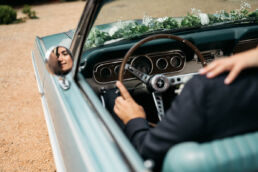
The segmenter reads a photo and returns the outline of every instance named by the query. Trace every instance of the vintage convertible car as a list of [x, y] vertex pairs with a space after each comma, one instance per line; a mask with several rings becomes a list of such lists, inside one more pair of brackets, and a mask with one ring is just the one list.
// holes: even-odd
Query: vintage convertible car
[[[240, 8], [228, 12], [224, 10], [211, 12], [212, 14], [203, 13], [199, 10], [193, 9], [188, 15], [183, 9], [195, 2], [189, 2], [179, 13], [173, 12], [178, 1], [122, 0], [118, 1], [88, 0], [76, 30], [71, 30], [66, 32], [48, 36], [36, 38], [32, 56], [36, 79], [41, 98], [57, 171], [153, 171], [153, 164], [151, 160], [143, 160], [123, 132], [113, 112], [114, 98], [119, 94], [114, 84], [118, 80], [122, 81], [136, 100], [143, 106], [148, 115], [147, 118], [151, 126], [156, 124], [160, 121], [173, 98], [179, 94], [183, 86], [193, 75], [197, 75], [199, 69], [214, 59], [240, 52], [256, 47], [258, 43], [257, 11], [249, 11], [249, 4], [243, 2]], [[166, 171], [258, 171], [258, 133], [247, 133], [247, 134], [201, 144], [193, 142], [182, 143], [170, 149], [166, 157], [161, 170]], [[67, 60], [61, 64], [61, 68], [57, 68], [55, 58], [61, 55], [67, 56]], [[210, 9], [204, 8], [203, 12], [210, 12]]]

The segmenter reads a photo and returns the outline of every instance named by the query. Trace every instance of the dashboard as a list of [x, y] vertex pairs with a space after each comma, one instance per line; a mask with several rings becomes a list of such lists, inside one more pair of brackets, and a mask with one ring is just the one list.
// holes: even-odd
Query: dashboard
[[[151, 76], [158, 74], [162, 74], [168, 77], [172, 84], [175, 80], [179, 85], [182, 78], [181, 76], [186, 76], [189, 74], [197, 73], [200, 68], [202, 67], [200, 61], [192, 50], [176, 41], [166, 40], [155, 40], [139, 48], [135, 54], [129, 58], [130, 59], [126, 62], [135, 68]], [[189, 33], [182, 34], [181, 37], [190, 41], [198, 48], [208, 63], [217, 58], [227, 56], [254, 48], [258, 45], [258, 25], [253, 26], [247, 26], [223, 29]], [[87, 66], [81, 71], [88, 83], [89, 83], [96, 93], [100, 93], [103, 90], [108, 90], [114, 88], [117, 80], [121, 63], [126, 53], [138, 40], [129, 40], [126, 42], [121, 42], [111, 45], [107, 45], [85, 52], [84, 56], [87, 62]], [[128, 88], [133, 88], [141, 82], [127, 71], [124, 72], [124, 81]]]

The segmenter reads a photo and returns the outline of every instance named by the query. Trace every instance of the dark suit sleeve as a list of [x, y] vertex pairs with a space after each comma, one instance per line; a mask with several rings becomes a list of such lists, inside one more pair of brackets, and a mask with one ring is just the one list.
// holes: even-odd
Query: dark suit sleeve
[[125, 131], [127, 135], [136, 148], [143, 157], [145, 159], [153, 159], [157, 164], [163, 161], [164, 156], [170, 147], [180, 142], [187, 141], [197, 141], [201, 139], [204, 130], [205, 118], [202, 111], [205, 107], [201, 104], [205, 102], [204, 98], [205, 88], [202, 81], [201, 76], [197, 76], [190, 80], [185, 86], [183, 90], [180, 95], [176, 97], [171, 106], [167, 111], [162, 121], [154, 128], [149, 128], [146, 120], [142, 118], [137, 118], [132, 120], [128, 122], [125, 128]]

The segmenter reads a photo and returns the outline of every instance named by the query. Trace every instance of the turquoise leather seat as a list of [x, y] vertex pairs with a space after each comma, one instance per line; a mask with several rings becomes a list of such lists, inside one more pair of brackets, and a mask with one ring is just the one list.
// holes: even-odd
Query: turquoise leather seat
[[214, 141], [200, 144], [195, 142], [187, 142], [179, 144], [170, 149], [166, 156], [164, 160], [162, 171], [165, 172], [172, 172], [170, 171], [182, 172], [239, 172], [258, 171], [258, 132], [253, 132], [255, 133], [250, 133]]

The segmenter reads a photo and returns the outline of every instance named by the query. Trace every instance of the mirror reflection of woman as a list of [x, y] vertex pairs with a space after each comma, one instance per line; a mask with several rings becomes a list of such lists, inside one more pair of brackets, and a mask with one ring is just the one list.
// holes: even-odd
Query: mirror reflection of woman
[[71, 71], [73, 64], [73, 60], [69, 51], [69, 50], [64, 47], [60, 46], [58, 46], [51, 51], [50, 56], [48, 60], [48, 64], [51, 71], [53, 73], [57, 75], [65, 75]]

